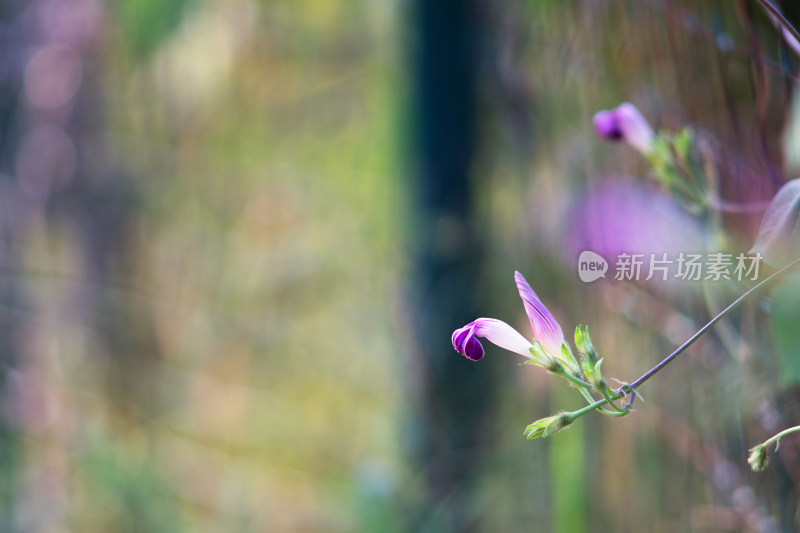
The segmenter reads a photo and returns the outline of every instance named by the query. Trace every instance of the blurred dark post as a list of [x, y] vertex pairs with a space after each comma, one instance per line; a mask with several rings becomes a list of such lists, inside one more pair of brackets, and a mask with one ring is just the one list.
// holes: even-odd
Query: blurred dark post
[[19, 25], [18, 20], [22, 7], [18, 2], [0, 1], [0, 531], [12, 531], [14, 527], [20, 469], [20, 436], [13, 406], [12, 373], [21, 357], [21, 332], [25, 321], [23, 279], [20, 266], [19, 247], [24, 210], [17, 201], [18, 193], [14, 176], [14, 168], [18, 134], [20, 128], [19, 103], [22, 97], [23, 66], [20, 60], [24, 46], [17, 38]]
[[468, 531], [475, 522], [469, 508], [469, 495], [465, 491], [482, 455], [482, 426], [492, 398], [491, 383], [487, 366], [469, 362], [455, 352], [449, 343], [452, 331], [475, 318], [480, 252], [473, 214], [474, 200], [470, 177], [474, 164], [477, 140], [476, 78], [483, 34], [477, 0], [416, 0], [413, 23], [415, 93], [414, 130], [416, 232], [414, 236], [414, 325], [419, 343], [420, 378], [413, 450], [427, 485], [428, 493], [419, 504], [412, 528], [418, 531]]

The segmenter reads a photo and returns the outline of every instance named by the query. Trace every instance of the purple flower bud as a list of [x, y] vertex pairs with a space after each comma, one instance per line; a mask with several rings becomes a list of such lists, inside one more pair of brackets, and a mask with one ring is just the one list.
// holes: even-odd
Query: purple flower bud
[[643, 154], [651, 153], [654, 136], [652, 128], [642, 114], [633, 104], [626, 102], [614, 109], [601, 111], [594, 115], [593, 123], [598, 135], [605, 139], [616, 141], [624, 140]]
[[499, 320], [488, 318], [479, 318], [454, 332], [451, 339], [455, 349], [464, 356], [475, 361], [482, 359], [484, 355], [484, 350], [477, 338], [485, 338], [496, 345], [529, 358], [533, 357], [530, 352], [533, 345], [511, 326]]
[[451, 339], [454, 349], [469, 359], [476, 361], [482, 359], [484, 355], [483, 347], [478, 339], [485, 338], [494, 344], [533, 360], [544, 367], [554, 358], [558, 359], [561, 355], [561, 347], [564, 342], [563, 333], [558, 323], [531, 288], [523, 276], [519, 272], [515, 272], [515, 279], [534, 333], [534, 337], [544, 348], [547, 353], [539, 357], [532, 343], [511, 326], [500, 320], [489, 318], [480, 318], [453, 332]]

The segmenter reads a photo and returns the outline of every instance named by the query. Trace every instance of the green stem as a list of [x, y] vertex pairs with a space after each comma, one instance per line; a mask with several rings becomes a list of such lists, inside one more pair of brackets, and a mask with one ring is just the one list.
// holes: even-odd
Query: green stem
[[800, 426], [796, 426], [789, 428], [780, 432], [772, 437], [766, 441], [762, 443], [762, 446], [768, 446], [774, 442], [776, 443], [780, 441], [786, 435], [800, 431]]
[[[617, 411], [613, 411], [606, 409], [602, 407], [597, 408], [601, 413], [608, 416], [612, 416], [617, 417], [627, 415], [629, 411], [620, 411], [610, 398], [606, 396], [606, 400], [613, 406], [617, 409]], [[597, 401], [590, 394], [587, 390], [583, 389], [579, 389], [581, 393], [586, 400], [588, 404], [592, 404]]]
[[592, 389], [592, 386], [590, 384], [575, 376], [565, 369], [565, 370], [558, 372], [558, 374], [572, 382], [582, 388], [587, 389]]
[[621, 396], [612, 397], [604, 383], [601, 392], [603, 396], [608, 402], [616, 412], [613, 416], [622, 416], [626, 415], [630, 412], [630, 408], [621, 408], [615, 404], [614, 400], [619, 399]]
[[569, 419], [569, 423], [571, 423], [575, 420], [596, 409], [601, 407], [609, 401], [605, 399], [595, 401], [593, 404], [588, 405], [583, 408], [573, 412], [565, 413], [565, 414]]
[[[606, 391], [601, 391], [604, 397], [603, 399], [594, 401], [581, 409], [566, 414], [569, 418], [569, 423], [607, 404], [611, 404], [618, 412], [602, 409], [602, 413], [614, 416], [622, 416], [628, 413], [621, 410], [613, 401], [631, 394], [636, 394], [636, 388], [645, 382], [662, 369], [684, 351], [717, 322], [728, 313], [735, 308], [749, 296], [765, 285], [777, 278], [790, 269], [800, 263], [800, 256], [754, 286], [743, 294], [713, 318], [671, 354], [631, 384], [622, 387], [611, 395]], [[559, 374], [576, 384], [586, 400], [591, 402], [592, 398], [588, 391], [594, 389], [591, 385], [563, 369]], [[766, 445], [781, 438], [785, 435], [800, 430], [800, 425], [783, 431], [764, 443]]]

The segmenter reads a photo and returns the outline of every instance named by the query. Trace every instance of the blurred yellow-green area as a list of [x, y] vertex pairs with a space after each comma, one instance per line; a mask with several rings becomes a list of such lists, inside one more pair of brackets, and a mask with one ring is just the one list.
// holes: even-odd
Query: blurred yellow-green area
[[[603, 142], [592, 129], [593, 113], [633, 101], [658, 131], [694, 128], [707, 179], [724, 199], [765, 203], [793, 173], [791, 131], [800, 121], [792, 99], [799, 61], [757, 1], [655, 0], [494, 1], [282, 0], [0, 0], [0, 524], [2, 532], [252, 532], [789, 531], [799, 528], [800, 446], [787, 437], [765, 472], [750, 472], [746, 450], [800, 419], [796, 292], [788, 282], [772, 306], [767, 294], [744, 305], [644, 387], [632, 415], [618, 420], [592, 413], [549, 439], [526, 441], [521, 431], [534, 420], [583, 405], [569, 385], [486, 342], [486, 360], [472, 364], [452, 350], [451, 331], [477, 316], [496, 317], [531, 335], [512, 277], [521, 270], [570, 338], [576, 324], [588, 324], [609, 376], [632, 382], [751, 285], [736, 282], [667, 284], [602, 280], [586, 285], [575, 275], [577, 249], [633, 235], [656, 251], [749, 250], [761, 211], [698, 217], [653, 181], [647, 160], [628, 145]], [[438, 169], [453, 182], [437, 182], [436, 147], [452, 148], [465, 135], [464, 172]], [[466, 128], [436, 114], [461, 99], [472, 118]], [[471, 85], [435, 92], [464, 63]], [[461, 26], [472, 28], [466, 45], [449, 45]], [[783, 1], [789, 19], [800, 21], [797, 7]]]

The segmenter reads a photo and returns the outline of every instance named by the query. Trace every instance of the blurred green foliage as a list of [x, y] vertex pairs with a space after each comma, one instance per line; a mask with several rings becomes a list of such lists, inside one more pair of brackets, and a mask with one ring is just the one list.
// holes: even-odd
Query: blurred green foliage
[[775, 289], [772, 304], [772, 314], [776, 340], [775, 346], [779, 363], [779, 384], [784, 388], [800, 384], [800, 327], [800, 307], [798, 303], [800, 299], [800, 275], [794, 274], [787, 275]]
[[192, 5], [190, 0], [174, 0], [166, 2], [157, 0], [118, 0], [110, 4], [116, 25], [119, 29], [120, 43], [128, 48], [131, 54], [138, 59], [144, 59], [157, 51], [158, 47], [168, 40], [173, 33], [179, 26], [184, 14]]

